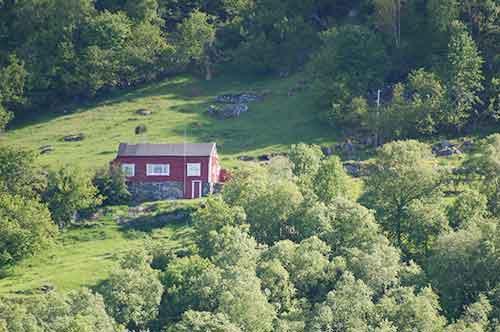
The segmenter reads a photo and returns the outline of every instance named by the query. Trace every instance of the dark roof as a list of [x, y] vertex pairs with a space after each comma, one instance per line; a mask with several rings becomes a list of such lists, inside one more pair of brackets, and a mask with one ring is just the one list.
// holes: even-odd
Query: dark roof
[[184, 156], [210, 156], [212, 151], [215, 146], [215, 143], [202, 143], [168, 144], [134, 144], [120, 143], [118, 152], [118, 156]]

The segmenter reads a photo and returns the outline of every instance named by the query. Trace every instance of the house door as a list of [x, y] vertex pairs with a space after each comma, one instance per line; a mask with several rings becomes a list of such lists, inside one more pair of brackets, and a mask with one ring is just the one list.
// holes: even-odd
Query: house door
[[196, 180], [194, 181], [192, 181], [192, 198], [200, 198], [202, 193], [202, 187], [201, 189], [202, 181]]

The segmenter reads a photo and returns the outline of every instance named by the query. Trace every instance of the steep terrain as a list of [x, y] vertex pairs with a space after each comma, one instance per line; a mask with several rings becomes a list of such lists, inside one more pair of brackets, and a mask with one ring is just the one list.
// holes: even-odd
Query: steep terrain
[[[185, 139], [189, 142], [216, 141], [225, 167], [234, 165], [239, 155], [255, 155], [286, 150], [290, 144], [301, 142], [332, 144], [338, 133], [321, 124], [315, 117], [314, 104], [306, 85], [299, 77], [249, 80], [224, 77], [208, 82], [189, 77], [177, 77], [140, 88], [86, 105], [70, 105], [40, 117], [29, 115], [29, 120], [19, 119], [12, 129], [0, 137], [0, 144], [14, 144], [38, 151], [42, 148], [53, 150], [41, 156], [40, 160], [43, 165], [52, 167], [62, 164], [71, 164], [79, 167], [94, 169], [106, 165], [115, 155], [119, 142], [181, 143]], [[252, 92], [265, 95], [263, 100], [249, 103], [250, 111], [234, 119], [218, 120], [208, 115], [206, 111], [218, 94]], [[86, 137], [81, 141], [65, 143], [64, 136], [81, 134]], [[146, 125], [146, 133], [135, 135], [135, 127]], [[143, 109], [153, 112], [150, 116], [138, 115], [137, 111]], [[40, 114], [46, 114], [48, 110], [40, 110]]]

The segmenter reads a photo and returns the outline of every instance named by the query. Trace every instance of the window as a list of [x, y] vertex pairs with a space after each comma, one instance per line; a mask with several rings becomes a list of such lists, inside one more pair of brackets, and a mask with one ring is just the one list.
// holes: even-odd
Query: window
[[123, 172], [126, 178], [127, 177], [131, 177], [135, 176], [135, 164], [122, 164], [121, 167]]
[[201, 164], [199, 163], [188, 163], [187, 166], [187, 176], [190, 177], [201, 176]]
[[170, 174], [170, 165], [168, 164], [147, 164], [147, 176], [169, 176]]

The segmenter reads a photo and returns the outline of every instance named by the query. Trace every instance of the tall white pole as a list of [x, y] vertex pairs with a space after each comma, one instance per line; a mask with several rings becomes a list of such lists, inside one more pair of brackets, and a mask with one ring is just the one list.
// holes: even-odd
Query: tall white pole
[[184, 128], [183, 147], [183, 186], [184, 190], [183, 191], [183, 195], [186, 196], [186, 174], [187, 170], [186, 155], [186, 132], [187, 130], [188, 129]]
[[376, 121], [376, 126], [375, 143], [375, 147], [378, 147], [379, 143], [379, 139], [380, 123], [380, 112], [381, 94], [381, 89], [378, 89], [377, 92], [377, 102]]

